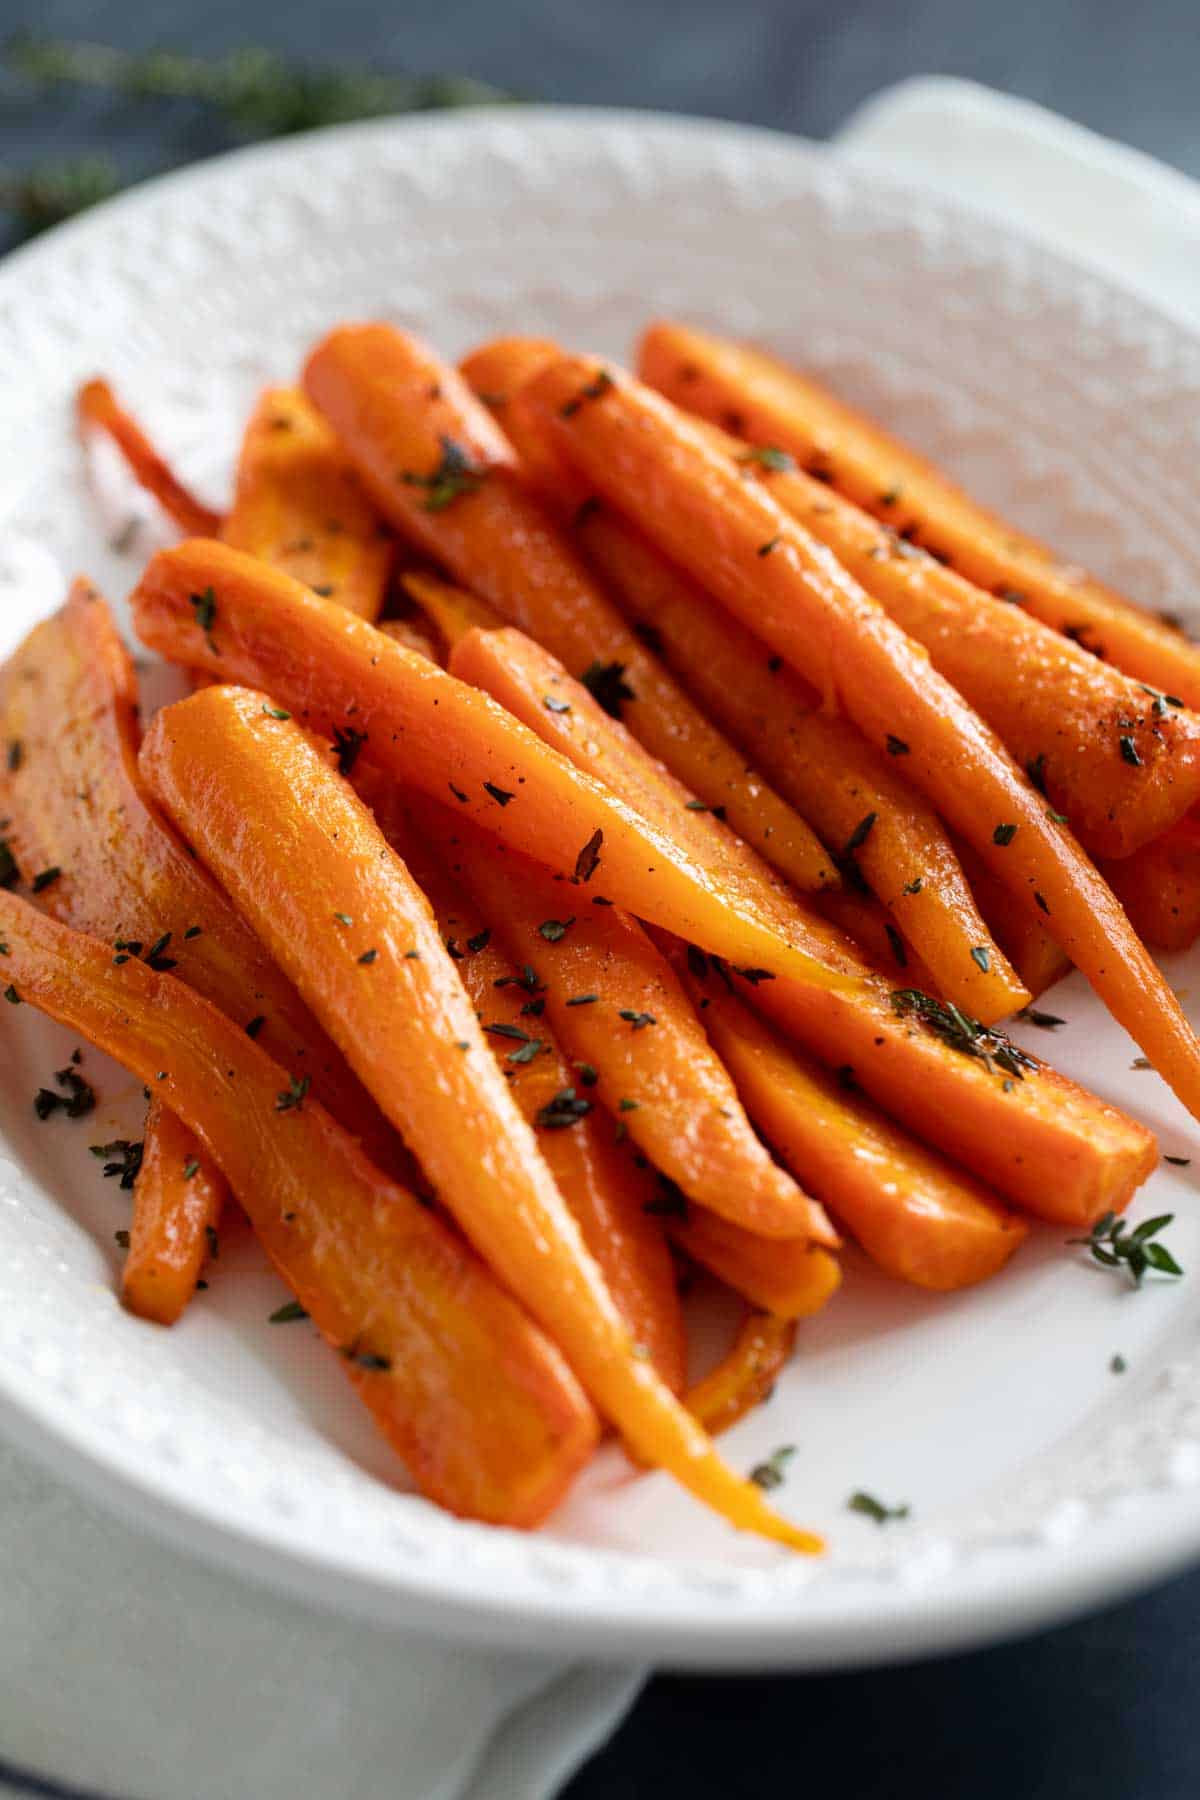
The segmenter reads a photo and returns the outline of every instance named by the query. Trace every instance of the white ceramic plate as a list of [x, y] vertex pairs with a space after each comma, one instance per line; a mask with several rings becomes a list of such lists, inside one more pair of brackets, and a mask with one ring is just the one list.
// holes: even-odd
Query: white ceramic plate
[[[885, 1282], [853, 1255], [839, 1300], [808, 1326], [775, 1399], [724, 1440], [730, 1458], [747, 1468], [784, 1442], [798, 1446], [781, 1505], [831, 1534], [826, 1562], [788, 1558], [723, 1530], [659, 1476], [635, 1476], [608, 1451], [551, 1526], [535, 1538], [458, 1524], [402, 1490], [335, 1365], [305, 1326], [269, 1327], [280, 1293], [249, 1241], [228, 1237], [209, 1291], [170, 1334], [127, 1318], [113, 1299], [124, 1197], [101, 1178], [87, 1144], [139, 1126], [135, 1084], [89, 1054], [104, 1105], [86, 1124], [33, 1123], [30, 1097], [71, 1041], [24, 1010], [3, 1019], [0, 1186], [0, 1424], [64, 1475], [185, 1545], [343, 1608], [473, 1639], [640, 1659], [829, 1666], [962, 1645], [1100, 1603], [1200, 1553], [1200, 1371], [1196, 1300], [1200, 1247], [1193, 1170], [1162, 1169], [1135, 1208], [1179, 1214], [1169, 1238], [1191, 1278], [1131, 1293], [1044, 1231], [984, 1290], [939, 1300]], [[362, 126], [243, 154], [153, 185], [63, 230], [0, 269], [0, 651], [59, 601], [67, 573], [83, 567], [119, 598], [151, 543], [148, 525], [133, 555], [111, 551], [71, 433], [70, 395], [79, 376], [108, 371], [197, 482], [223, 494], [240, 422], [259, 383], [292, 377], [304, 347], [337, 318], [389, 316], [429, 334], [452, 354], [497, 331], [545, 332], [620, 357], [647, 316], [673, 311], [760, 338], [820, 369], [1006, 509], [1150, 603], [1184, 610], [1200, 586], [1196, 538], [1200, 345], [1129, 298], [972, 216], [779, 136], [633, 115], [529, 109]], [[1070, 1023], [1032, 1045], [1160, 1129], [1165, 1152], [1200, 1156], [1197, 1132], [1076, 980], [1051, 1003]], [[858, 1487], [911, 1506], [911, 1520], [881, 1529], [844, 1508]], [[1200, 968], [1184, 960], [1173, 976], [1200, 1008]]]

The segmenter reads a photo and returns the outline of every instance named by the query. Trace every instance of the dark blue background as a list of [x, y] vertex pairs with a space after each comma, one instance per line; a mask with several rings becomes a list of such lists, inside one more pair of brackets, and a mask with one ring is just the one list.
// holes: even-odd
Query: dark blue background
[[[732, 117], [824, 136], [867, 94], [908, 74], [935, 72], [961, 74], [1025, 95], [1200, 175], [1200, 9], [1195, 0], [1075, 0], [690, 0], [513, 0], [434, 5], [366, 0], [290, 0], [285, 8], [254, 0], [53, 0], [37, 7], [0, 0], [0, 26], [209, 52], [248, 42], [403, 71], [464, 71], [535, 98], [637, 105]], [[660, 1678], [652, 1682], [622, 1732], [568, 1789], [568, 1800], [760, 1800], [801, 1794], [853, 1800], [1195, 1800], [1200, 1794], [1200, 1734], [1194, 1709], [1200, 1668], [1200, 1573], [1079, 1625], [979, 1654], [896, 1670], [811, 1678]], [[186, 107], [147, 109], [84, 97], [33, 101], [0, 83], [0, 166], [100, 147], [136, 174], [223, 148], [229, 139]]]

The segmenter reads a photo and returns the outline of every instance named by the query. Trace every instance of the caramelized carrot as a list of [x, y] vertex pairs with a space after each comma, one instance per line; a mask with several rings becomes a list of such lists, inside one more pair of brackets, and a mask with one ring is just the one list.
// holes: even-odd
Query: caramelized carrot
[[673, 1203], [662, 1208], [662, 1222], [672, 1241], [692, 1259], [760, 1309], [785, 1320], [801, 1319], [819, 1311], [838, 1289], [842, 1278], [837, 1258], [807, 1239], [778, 1240], [761, 1238], [701, 1207]]
[[[540, 866], [499, 844], [478, 828], [426, 803], [415, 810], [420, 834], [434, 842], [484, 912], [517, 966], [534, 972], [528, 981], [571, 1061], [594, 1077], [590, 1088], [571, 1082], [577, 1093], [564, 1111], [599, 1100], [620, 1123], [622, 1129], [691, 1199], [763, 1236], [838, 1241], [823, 1213], [773, 1161], [755, 1135], [725, 1069], [709, 1047], [705, 1033], [675, 975], [635, 920], [615, 908], [584, 907], [564, 918], [569, 892]], [[484, 1007], [485, 1029], [494, 1028], [493, 1005]]]
[[583, 1089], [554, 1036], [530, 977], [504, 955], [481, 909], [432, 850], [433, 836], [411, 827], [396, 806], [375, 809], [380, 826], [433, 907], [439, 929], [478, 1016], [483, 1020], [492, 1052], [526, 1122], [537, 1132], [540, 1151], [633, 1337], [673, 1392], [682, 1392], [686, 1365], [686, 1342], [673, 1265], [662, 1234], [645, 1210], [645, 1180], [613, 1141], [611, 1127], [598, 1113], [564, 1109], [560, 1096]]
[[406, 616], [379, 621], [379, 629], [394, 641], [435, 663], [441, 665], [444, 661], [441, 644], [436, 638], [432, 629], [415, 616]]
[[192, 1297], [228, 1194], [225, 1182], [196, 1136], [155, 1097], [147, 1113], [142, 1161], [134, 1187], [129, 1249], [122, 1274], [121, 1297], [126, 1309], [141, 1317], [167, 1326], [176, 1322]]
[[1126, 673], [1200, 709], [1200, 652], [1171, 625], [1120, 596], [1025, 533], [980, 506], [921, 457], [844, 404], [819, 383], [758, 350], [672, 323], [658, 322], [642, 338], [638, 368], [645, 379], [736, 434], [784, 450], [847, 497], [957, 569], [970, 582], [1020, 606], [1056, 630], [1076, 635]]
[[[880, 1104], [935, 1145], [953, 1144], [953, 1154], [975, 1173], [1031, 1209], [1074, 1221], [1103, 1199], [1118, 1210], [1152, 1166], [1152, 1138], [1141, 1126], [1046, 1071], [1030, 1082], [1001, 1037], [989, 1039], [976, 1019], [939, 1004], [931, 1009], [924, 992], [913, 1002], [911, 981], [893, 995], [890, 982], [872, 973], [831, 929], [758, 887], [759, 905], [772, 908], [778, 931], [824, 950], [827, 965], [859, 970], [859, 984], [828, 997], [784, 976], [768, 980], [769, 967], [732, 967], [731, 978], [834, 1068], [863, 1067], [862, 1082]], [[699, 868], [709, 868], [724, 883], [753, 877], [753, 869], [721, 872], [724, 840], [718, 822], [687, 810], [677, 785], [541, 651], [517, 633], [471, 631], [452, 654], [452, 670], [470, 674], [550, 742], [559, 743], [583, 772], [595, 773], [644, 817], [659, 816]], [[941, 1031], [909, 1044], [915, 1018], [927, 1014]], [[991, 1042], [1000, 1060], [996, 1066], [975, 1056]], [[1052, 1153], [1043, 1135], [1062, 1130], [1065, 1142]], [[978, 1061], [975, 1069], [963, 1066], [968, 1052]]]
[[459, 639], [474, 629], [493, 630], [502, 628], [505, 621], [488, 603], [462, 588], [425, 573], [414, 572], [403, 576], [403, 587], [437, 631], [447, 659]]
[[982, 917], [945, 828], [930, 805], [904, 780], [904, 742], [895, 737], [881, 756], [848, 721], [820, 711], [814, 692], [756, 637], [650, 545], [627, 521], [600, 506], [587, 515], [579, 537], [632, 619], [658, 634], [664, 658], [712, 715], [764, 770], [850, 871], [846, 881], [868, 884], [887, 908], [900, 932], [929, 970], [942, 994], [986, 1021], [995, 1021], [1023, 1005], [1028, 995]]
[[575, 673], [588, 676], [637, 737], [710, 805], [725, 807], [734, 827], [798, 887], [813, 891], [837, 878], [814, 834], [706, 719], [629, 628], [551, 517], [525, 489], [502, 433], [456, 372], [442, 363], [427, 346], [388, 325], [340, 326], [311, 355], [304, 375], [306, 391], [334, 427], [379, 508], [391, 524], [519, 627], [543, 643]]
[[[293, 722], [272, 719], [262, 693], [214, 687], [159, 713], [142, 746], [141, 765], [161, 798], [308, 999], [414, 1151], [438, 1193], [498, 1276], [560, 1345], [583, 1383], [642, 1459], [662, 1467], [735, 1526], [812, 1553], [821, 1541], [775, 1515], [755, 1486], [732, 1472], [639, 1351], [496, 1065], [425, 899], [357, 796]], [[440, 687], [447, 679], [430, 669], [429, 678]], [[407, 653], [375, 634], [399, 658]], [[372, 630], [346, 615], [348, 627]]]
[[[670, 403], [626, 377], [602, 370], [607, 382], [598, 396], [563, 414], [600, 381], [594, 362], [567, 359], [537, 376], [526, 392], [552, 426], [561, 447], [610, 498], [644, 507], [648, 530], [661, 547], [686, 565], [781, 654], [803, 669], [807, 665], [828, 702], [838, 705], [882, 751], [890, 734], [911, 745], [905, 772], [1021, 900], [1045, 913], [1049, 929], [1189, 1110], [1200, 1117], [1200, 1044], [1156, 966], [1131, 929], [1115, 897], [1064, 826], [1048, 817], [1044, 799], [1014, 765], [991, 732], [908, 639], [817, 542], [754, 484], [745, 482]], [[764, 558], [758, 550], [775, 538], [776, 550]]]
[[742, 1323], [732, 1349], [712, 1371], [693, 1386], [685, 1397], [685, 1404], [706, 1430], [715, 1435], [729, 1428], [769, 1397], [792, 1352], [796, 1335], [795, 1323], [760, 1313], [750, 1313]]
[[[194, 540], [153, 556], [132, 598], [137, 627], [146, 643], [190, 667], [219, 668], [226, 678], [258, 683], [307, 726], [362, 750], [365, 760], [439, 799], [449, 793], [465, 814], [588, 890], [723, 954], [736, 966], [787, 968], [821, 985], [842, 985], [852, 977], [838, 967], [839, 941], [828, 928], [814, 924], [808, 938], [785, 941], [765, 915], [759, 890], [722, 874], [721, 884], [692, 864], [685, 850], [595, 781], [584, 776], [489, 699], [263, 563], [208, 540]], [[212, 612], [206, 629], [192, 600], [212, 590]]]
[[0, 816], [8, 817], [7, 841], [20, 873], [28, 882], [57, 869], [54, 880], [40, 882], [39, 903], [67, 925], [106, 938], [116, 956], [165, 958], [181, 978], [258, 1036], [272, 1057], [310, 1076], [339, 1120], [363, 1139], [372, 1156], [390, 1166], [399, 1149], [393, 1133], [299, 997], [161, 813], [138, 771], [137, 687], [134, 669], [104, 601], [90, 584], [79, 580], [61, 611], [36, 626], [0, 671], [0, 730], [10, 749], [0, 776]]
[[100, 429], [111, 439], [140, 485], [154, 497], [166, 513], [187, 533], [204, 535], [214, 533], [220, 525], [220, 515], [195, 498], [180, 482], [132, 415], [121, 406], [109, 384], [102, 379], [94, 379], [82, 385], [77, 394], [77, 413], [81, 431]]
[[0, 928], [9, 952], [5, 968], [17, 996], [81, 1033], [149, 1085], [201, 1140], [239, 1196], [269, 1257], [339, 1359], [385, 1437], [403, 1457], [423, 1493], [458, 1514], [516, 1526], [536, 1526], [559, 1501], [597, 1442], [596, 1418], [561, 1355], [438, 1215], [380, 1172], [312, 1094], [296, 1098], [297, 1080], [223, 1014], [175, 978], [134, 959], [115, 966], [110, 946], [53, 922], [10, 893], [0, 893]]
[[1026, 1236], [1025, 1222], [996, 1203], [995, 1196], [935, 1153], [914, 1143], [872, 1107], [856, 1089], [853, 1070], [843, 1069], [840, 1080], [813, 1066], [736, 999], [708, 960], [694, 955], [677, 959], [715, 1049], [725, 1062], [752, 1117], [790, 1167], [817, 1192], [875, 1262], [893, 1276], [926, 1288], [955, 1289], [986, 1279], [1004, 1265]]
[[233, 505], [220, 527], [221, 539], [232, 546], [264, 559], [360, 616], [375, 621], [383, 606], [392, 560], [392, 543], [329, 426], [298, 389], [272, 388], [263, 391], [247, 426], [240, 452]]
[[1030, 994], [1035, 999], [1070, 973], [1070, 962], [1043, 924], [1021, 906], [970, 846], [960, 841], [954, 845], [960, 862], [969, 880], [983, 916]]
[[[804, 473], [763, 471], [762, 480], [782, 508], [831, 549], [844, 569], [879, 601], [892, 620], [927, 650], [935, 667], [996, 731], [1013, 757], [1031, 772], [1053, 808], [1067, 814], [1075, 834], [1094, 854], [1125, 856], [1179, 820], [1200, 794], [1200, 718], [1122, 674], [1020, 610], [987, 595]], [[724, 447], [737, 458], [738, 441], [724, 438]]]
[[1167, 952], [1187, 949], [1200, 935], [1200, 816], [1193, 813], [1140, 851], [1137, 855], [1104, 864], [1104, 873], [1143, 941]]

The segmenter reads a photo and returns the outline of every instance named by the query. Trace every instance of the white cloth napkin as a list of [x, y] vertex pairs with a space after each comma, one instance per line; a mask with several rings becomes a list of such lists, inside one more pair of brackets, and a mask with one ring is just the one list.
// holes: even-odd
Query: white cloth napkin
[[[548, 1800], [616, 1726], [638, 1691], [643, 1672], [570, 1669], [547, 1660], [452, 1649], [334, 1618], [211, 1569], [134, 1533], [0, 1447], [0, 1796], [57, 1790], [23, 1785], [20, 1774], [115, 1800], [500, 1800]], [[1115, 146], [1038, 108], [963, 82], [931, 79], [903, 83], [866, 104], [838, 136], [838, 149], [1012, 219], [1025, 231], [1136, 288], [1158, 306], [1200, 318], [1200, 187], [1138, 153]]]

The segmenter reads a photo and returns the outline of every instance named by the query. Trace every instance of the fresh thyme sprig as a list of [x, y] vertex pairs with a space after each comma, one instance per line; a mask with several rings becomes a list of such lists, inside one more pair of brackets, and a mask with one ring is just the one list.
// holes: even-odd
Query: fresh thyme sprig
[[41, 87], [79, 86], [138, 100], [195, 101], [213, 109], [229, 126], [254, 136], [275, 136], [368, 117], [512, 100], [516, 97], [483, 81], [456, 75], [399, 75], [345, 67], [315, 67], [264, 47], [242, 47], [210, 60], [169, 50], [130, 51], [96, 43], [51, 39], [24, 33], [10, 40], [6, 55], [10, 67], [30, 84]]
[[1039, 1066], [1037, 1061], [994, 1027], [987, 1027], [950, 1002], [941, 1001], [917, 988], [895, 990], [890, 996], [893, 1009], [901, 1017], [916, 1016], [951, 1048], [966, 1056], [982, 1061], [991, 1070], [994, 1066], [1012, 1080], [1023, 1080], [1026, 1071], [1036, 1071]]
[[1110, 1211], [1095, 1222], [1087, 1236], [1070, 1239], [1068, 1243], [1086, 1246], [1095, 1261], [1114, 1270], [1125, 1269], [1135, 1287], [1140, 1287], [1145, 1274], [1152, 1270], [1171, 1277], [1180, 1277], [1184, 1272], [1166, 1246], [1153, 1240], [1173, 1222], [1174, 1214], [1155, 1216], [1130, 1229], [1127, 1223]]
[[[192, 104], [204, 107], [227, 132], [238, 138], [270, 138], [358, 119], [518, 100], [518, 96], [469, 76], [388, 74], [362, 68], [314, 66], [263, 47], [242, 47], [210, 60], [169, 50], [130, 51], [98, 43], [52, 39], [23, 32], [7, 41], [3, 58], [14, 75], [30, 87], [54, 93], [65, 88], [87, 89], [137, 101]], [[10, 214], [22, 236], [31, 236], [117, 193], [128, 179], [110, 158], [88, 155], [70, 159], [48, 160], [26, 169], [0, 168], [0, 213]]]

